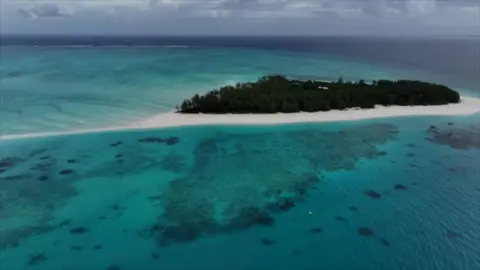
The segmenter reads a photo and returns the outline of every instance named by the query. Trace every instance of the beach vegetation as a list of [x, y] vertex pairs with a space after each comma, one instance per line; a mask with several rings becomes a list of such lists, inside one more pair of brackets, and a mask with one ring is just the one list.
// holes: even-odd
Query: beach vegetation
[[190, 98], [184, 100], [182, 104], [176, 107], [179, 113], [203, 113], [218, 114], [233, 113], [237, 114], [252, 113], [280, 113], [311, 112], [335, 110], [342, 110], [350, 108], [373, 108], [377, 105], [388, 106], [441, 105], [460, 102], [460, 96], [458, 92], [444, 85], [412, 80], [379, 80], [368, 83], [364, 80], [354, 81], [347, 81], [342, 78], [332, 82], [308, 80], [304, 81], [293, 79], [278, 75], [263, 76], [255, 82], [240, 83], [224, 86], [201, 95], [197, 94]]

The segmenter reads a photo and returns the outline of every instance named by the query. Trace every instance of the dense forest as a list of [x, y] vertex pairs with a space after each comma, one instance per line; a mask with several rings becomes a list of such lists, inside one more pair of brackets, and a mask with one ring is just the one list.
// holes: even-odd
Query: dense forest
[[365, 108], [372, 108], [376, 105], [388, 106], [393, 105], [407, 106], [412, 105], [438, 105], [452, 103], [458, 103], [460, 98], [459, 93], [445, 86], [441, 85], [418, 81], [402, 80], [395, 81], [383, 80], [374, 81], [370, 84], [364, 81], [350, 82], [340, 79], [334, 82], [289, 80], [282, 75], [264, 76], [254, 83], [239, 83], [233, 86], [225, 86], [202, 95], [195, 94], [192, 98], [184, 100], [182, 104], [176, 107], [179, 113], [211, 113], [215, 114], [232, 113], [281, 113], [326, 111], [335, 109], [339, 110], [356, 107]]

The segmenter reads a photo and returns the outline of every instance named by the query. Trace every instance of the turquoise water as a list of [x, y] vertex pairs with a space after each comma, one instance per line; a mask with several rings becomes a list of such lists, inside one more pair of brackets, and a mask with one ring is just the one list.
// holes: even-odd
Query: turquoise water
[[[305, 270], [309, 269], [422, 270], [480, 269], [480, 113], [472, 116], [391, 118], [337, 123], [266, 126], [210, 126], [123, 132], [114, 132], [0, 141], [0, 269], [71, 270], [175, 270], [272, 269]], [[429, 71], [392, 65], [387, 66], [319, 53], [237, 48], [176, 47], [35, 47], [0, 46], [0, 133], [11, 134], [79, 129], [128, 124], [171, 109], [185, 97], [229, 83], [250, 80], [269, 73], [279, 73], [299, 78], [335, 79], [341, 76], [348, 79], [409, 78], [442, 82], [460, 90], [463, 95], [479, 96], [479, 89], [461, 89], [457, 85], [475, 85], [445, 78]]]
[[0, 142], [3, 170], [0, 181], [1, 199], [1, 269], [27, 269], [302, 269], [479, 269], [480, 177], [480, 115], [468, 117], [393, 118], [343, 123], [288, 125], [269, 127], [199, 127], [40, 138]]
[[[298, 78], [335, 79], [341, 76], [347, 79], [367, 79], [394, 78], [431, 79], [441, 77], [413, 68], [399, 68], [387, 67], [319, 53], [296, 52], [281, 50], [265, 50], [244, 48], [172, 47], [37, 47], [6, 46], [0, 48], [0, 83], [1, 87], [0, 128], [2, 134], [19, 134], [50, 131], [62, 131], [74, 129], [85, 129], [128, 124], [145, 119], [161, 112], [170, 111], [185, 98], [231, 83], [254, 80], [265, 74], [283, 74]], [[463, 93], [473, 94], [462, 88]]]

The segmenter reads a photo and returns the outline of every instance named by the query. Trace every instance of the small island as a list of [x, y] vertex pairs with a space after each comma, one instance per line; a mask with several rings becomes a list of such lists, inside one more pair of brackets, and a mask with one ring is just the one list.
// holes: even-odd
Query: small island
[[442, 105], [460, 102], [460, 96], [458, 92], [448, 87], [443, 85], [411, 80], [380, 80], [367, 83], [363, 80], [353, 82], [340, 80], [332, 82], [308, 80], [304, 81], [291, 79], [278, 75], [263, 77], [254, 82], [225, 86], [202, 95], [195, 94], [192, 98], [184, 100], [182, 104], [177, 107], [177, 112], [192, 114], [200, 113], [213, 114], [257, 114], [280, 113], [313, 112], [359, 108], [366, 109], [373, 108], [377, 105], [388, 106], [411, 106]]
[[[336, 122], [378, 118], [418, 116], [441, 116], [468, 115], [480, 113], [480, 98], [461, 96], [455, 91], [445, 86], [423, 82], [402, 80], [398, 81], [381, 80], [369, 83], [364, 81], [352, 82], [345, 82], [341, 79], [334, 82], [292, 80], [282, 76], [268, 76], [260, 78], [257, 82], [236, 84], [235, 86], [227, 86], [211, 91], [204, 95], [196, 95], [184, 101], [175, 111], [159, 113], [148, 118], [125, 126], [113, 126], [93, 129], [40, 133], [0, 135], [0, 141], [15, 139], [111, 131], [207, 125], [275, 125], [282, 124]], [[118, 145], [117, 141], [110, 145]]]

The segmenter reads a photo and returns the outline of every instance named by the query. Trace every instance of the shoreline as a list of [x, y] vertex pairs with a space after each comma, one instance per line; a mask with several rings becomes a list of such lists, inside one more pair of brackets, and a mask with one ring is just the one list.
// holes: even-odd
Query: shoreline
[[0, 141], [44, 137], [119, 131], [136, 130], [144, 130], [160, 128], [208, 125], [269, 125], [303, 123], [315, 123], [330, 122], [351, 121], [367, 119], [414, 116], [445, 116], [468, 115], [480, 112], [480, 98], [475, 98], [461, 96], [461, 103], [442, 105], [416, 106], [389, 106], [391, 107], [377, 106], [372, 109], [360, 109], [334, 110], [323, 112], [314, 112], [263, 114], [183, 114], [172, 112], [159, 114], [145, 120], [125, 126], [116, 126], [104, 128], [98, 128], [79, 130], [20, 134], [0, 135]]

